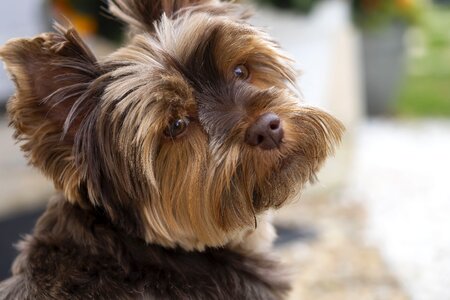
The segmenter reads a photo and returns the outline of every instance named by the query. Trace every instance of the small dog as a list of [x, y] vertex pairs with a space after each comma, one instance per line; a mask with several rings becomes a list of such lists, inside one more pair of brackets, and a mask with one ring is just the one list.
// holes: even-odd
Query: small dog
[[284, 205], [310, 180], [339, 141], [343, 130], [341, 123], [325, 112], [301, 105], [295, 86], [296, 75], [291, 61], [264, 32], [248, 24], [249, 11], [241, 5], [213, 0], [110, 0], [110, 12], [129, 25], [129, 43], [104, 59], [98, 60], [71, 26], [57, 24], [55, 33], [46, 33], [31, 39], [13, 39], [0, 49], [0, 55], [16, 85], [16, 94], [9, 100], [8, 109], [17, 139], [30, 162], [53, 180], [59, 194], [52, 199], [33, 232], [17, 245], [20, 252], [12, 268], [13, 276], [0, 284], [0, 299], [279, 299], [289, 291], [289, 281], [268, 251], [275, 232], [264, 212]]

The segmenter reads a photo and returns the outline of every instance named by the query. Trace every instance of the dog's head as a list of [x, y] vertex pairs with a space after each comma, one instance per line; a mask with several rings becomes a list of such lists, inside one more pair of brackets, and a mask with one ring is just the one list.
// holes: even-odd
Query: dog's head
[[324, 111], [303, 106], [295, 91], [295, 74], [291, 61], [265, 33], [247, 23], [247, 11], [238, 5], [211, 0], [158, 0], [115, 0], [110, 3], [110, 11], [130, 26], [129, 44], [99, 62], [72, 28], [57, 26], [58, 32], [44, 34], [35, 38], [14, 40], [1, 48], [0, 53], [17, 86], [17, 91], [10, 101], [8, 108], [16, 134], [31, 162], [52, 179], [68, 200], [79, 205], [102, 208], [114, 223], [149, 242], [194, 249], [225, 244], [242, 230], [255, 226], [256, 216], [267, 209], [282, 206], [313, 176], [339, 140], [343, 129], [338, 121]]

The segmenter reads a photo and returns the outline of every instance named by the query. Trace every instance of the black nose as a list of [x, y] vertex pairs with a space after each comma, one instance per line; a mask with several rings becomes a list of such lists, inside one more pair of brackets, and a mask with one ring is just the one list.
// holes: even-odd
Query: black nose
[[265, 113], [258, 118], [255, 123], [254, 123], [247, 129], [245, 137], [245, 142], [252, 146], [257, 146], [264, 150], [270, 150], [276, 148], [281, 144], [284, 134], [280, 118], [276, 114], [272, 113]]

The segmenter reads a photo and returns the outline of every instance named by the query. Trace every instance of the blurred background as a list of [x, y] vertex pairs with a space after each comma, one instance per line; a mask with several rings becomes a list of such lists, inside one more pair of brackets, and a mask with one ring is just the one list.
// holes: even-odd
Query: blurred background
[[[295, 275], [294, 286], [290, 299], [315, 300], [379, 299], [450, 300], [450, 188], [450, 19], [450, 0], [255, 0], [250, 4], [258, 7], [252, 23], [267, 30], [296, 61], [300, 73], [299, 84], [306, 103], [326, 109], [342, 120], [347, 129], [343, 144], [334, 158], [330, 159], [320, 175], [318, 183], [306, 189], [299, 199], [277, 213], [275, 219], [279, 235], [275, 246], [282, 259], [292, 266]], [[5, 111], [6, 101], [13, 92], [13, 87], [5, 71], [0, 71], [0, 280], [8, 276], [11, 262], [17, 253], [12, 246], [20, 237], [29, 232], [53, 191], [52, 185], [35, 170], [28, 166], [13, 138]], [[112, 52], [123, 40], [122, 27], [108, 16], [101, 1], [87, 0], [50, 0], [0, 1], [0, 45], [15, 37], [29, 37], [51, 29], [52, 18], [63, 13], [71, 20], [100, 57]]]

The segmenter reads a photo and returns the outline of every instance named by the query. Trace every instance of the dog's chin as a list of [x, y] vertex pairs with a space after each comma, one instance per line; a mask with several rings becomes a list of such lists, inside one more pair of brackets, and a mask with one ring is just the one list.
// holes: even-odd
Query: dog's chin
[[[253, 191], [253, 205], [256, 212], [261, 212], [268, 209], [279, 208], [292, 200], [300, 191], [307, 182], [314, 182], [316, 179], [316, 174], [329, 155], [333, 154], [336, 144], [339, 143], [343, 128], [341, 124], [337, 122], [331, 122], [325, 123], [322, 119], [318, 119], [318, 123], [310, 127], [309, 131], [314, 132], [315, 140], [310, 133], [305, 139], [301, 139], [294, 145], [283, 145], [279, 151], [279, 160], [275, 162], [270, 171], [267, 172], [267, 177], [263, 181], [256, 185]], [[329, 115], [324, 114], [324, 119], [330, 118]], [[299, 130], [305, 130], [305, 127]]]
[[[269, 209], [278, 209], [291, 200], [300, 190], [306, 181], [307, 181], [314, 177], [312, 170], [307, 170], [307, 166], [302, 165], [302, 160], [299, 158], [292, 155], [283, 158], [276, 169], [270, 172], [269, 176], [264, 183], [256, 186], [253, 192], [253, 204], [255, 211], [259, 213]], [[310, 173], [312, 177], [304, 177]]]

